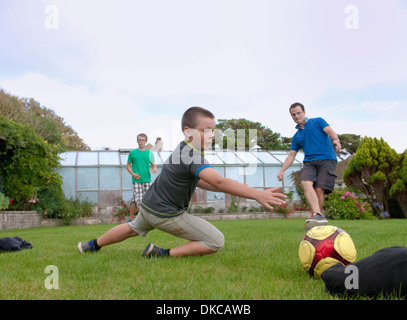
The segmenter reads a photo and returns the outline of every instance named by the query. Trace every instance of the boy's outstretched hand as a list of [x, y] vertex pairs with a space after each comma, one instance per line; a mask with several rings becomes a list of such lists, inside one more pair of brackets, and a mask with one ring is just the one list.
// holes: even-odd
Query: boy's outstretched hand
[[258, 195], [255, 199], [256, 201], [267, 208], [271, 211], [275, 210], [274, 209], [271, 205], [281, 206], [286, 204], [285, 200], [287, 196], [281, 193], [282, 191], [281, 187], [277, 187], [273, 188], [267, 189], [263, 191], [260, 191]]

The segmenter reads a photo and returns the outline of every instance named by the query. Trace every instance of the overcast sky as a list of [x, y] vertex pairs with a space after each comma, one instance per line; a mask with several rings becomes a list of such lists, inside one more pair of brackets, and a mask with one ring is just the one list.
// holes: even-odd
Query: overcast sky
[[152, 144], [159, 135], [164, 141], [164, 149], [172, 150], [181, 138], [180, 119], [184, 111], [191, 106], [200, 106], [210, 109], [218, 119], [243, 118], [259, 122], [284, 136], [292, 136], [295, 132], [295, 125], [288, 113], [289, 106], [297, 100], [305, 105], [308, 117], [323, 117], [337, 133], [354, 133], [362, 136], [383, 137], [398, 153], [407, 149], [407, 140], [404, 131], [407, 125], [407, 1], [403, 0], [205, 0], [123, 0], [119, 1], [89, 0], [36, 0], [0, 1], [0, 88], [13, 95], [35, 99], [61, 116], [94, 151], [107, 147], [114, 149], [136, 147], [136, 134], [146, 132]]

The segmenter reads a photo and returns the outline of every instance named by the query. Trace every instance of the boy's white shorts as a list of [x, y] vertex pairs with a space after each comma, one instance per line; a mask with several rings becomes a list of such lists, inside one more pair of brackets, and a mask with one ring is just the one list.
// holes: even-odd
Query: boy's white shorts
[[140, 205], [139, 212], [133, 221], [129, 222], [129, 227], [141, 236], [146, 236], [149, 231], [156, 229], [166, 232], [177, 237], [192, 241], [198, 241], [206, 247], [214, 251], [218, 251], [224, 247], [224, 235], [217, 228], [207, 221], [201, 218], [191, 215], [186, 212], [178, 216], [171, 218], [161, 218], [147, 212]]

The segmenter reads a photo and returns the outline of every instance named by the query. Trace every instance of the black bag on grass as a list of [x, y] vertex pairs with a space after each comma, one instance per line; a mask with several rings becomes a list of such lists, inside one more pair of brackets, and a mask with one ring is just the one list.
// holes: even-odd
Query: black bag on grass
[[345, 294], [349, 296], [359, 296], [376, 297], [383, 294], [384, 296], [394, 294], [398, 297], [407, 297], [407, 247], [396, 246], [382, 249], [371, 255], [347, 266], [340, 263], [333, 266], [322, 273], [321, 277], [325, 283], [326, 291], [333, 295], [336, 294], [341, 295]]
[[13, 238], [7, 237], [2, 237], [4, 238], [0, 238], [0, 252], [5, 252], [18, 251], [22, 249], [30, 249], [34, 247], [31, 244], [19, 237], [11, 237]]

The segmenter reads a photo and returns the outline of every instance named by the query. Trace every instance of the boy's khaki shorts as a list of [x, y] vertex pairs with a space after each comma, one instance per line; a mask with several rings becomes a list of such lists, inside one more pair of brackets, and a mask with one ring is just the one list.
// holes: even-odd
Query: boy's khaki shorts
[[215, 251], [219, 251], [224, 245], [224, 236], [217, 228], [207, 221], [198, 217], [189, 214], [185, 212], [178, 216], [171, 218], [161, 218], [147, 212], [141, 207], [139, 207], [140, 211], [139, 212], [133, 221], [129, 222], [129, 227], [141, 236], [146, 236], [149, 231], [156, 229], [166, 232], [175, 236], [181, 238], [191, 241], [197, 241], [209, 249]]

